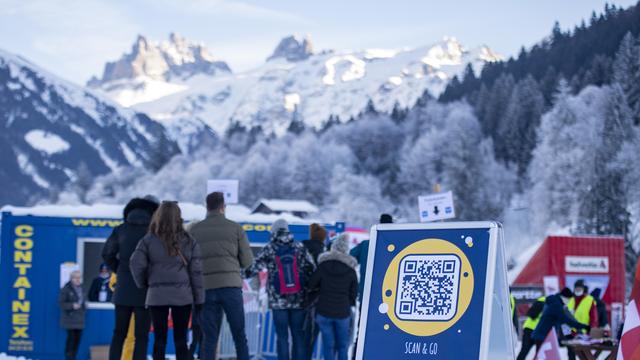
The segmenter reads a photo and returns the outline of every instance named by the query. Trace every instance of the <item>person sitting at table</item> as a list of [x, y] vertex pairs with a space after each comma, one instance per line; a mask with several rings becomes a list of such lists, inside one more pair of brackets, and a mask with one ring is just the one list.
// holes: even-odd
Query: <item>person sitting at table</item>
[[579, 330], [584, 329], [588, 331], [590, 327], [577, 321], [569, 311], [566, 306], [569, 302], [573, 295], [572, 291], [568, 288], [565, 287], [562, 291], [556, 294], [548, 296], [546, 299], [544, 308], [538, 324], [537, 325], [531, 336], [536, 345], [536, 349], [538, 349], [552, 329], [559, 329], [562, 324], [566, 324]]

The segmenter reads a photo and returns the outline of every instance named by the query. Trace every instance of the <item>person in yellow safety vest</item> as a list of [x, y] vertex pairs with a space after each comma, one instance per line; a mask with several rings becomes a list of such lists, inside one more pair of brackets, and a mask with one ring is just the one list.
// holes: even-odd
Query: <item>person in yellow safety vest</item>
[[[123, 345], [123, 351], [121, 356], [121, 360], [130, 360], [133, 358], [133, 354], [135, 342], [134, 332], [135, 326], [135, 314], [132, 314], [128, 330], [127, 336]], [[109, 286], [112, 292], [115, 288], [115, 286], [117, 279], [116, 273], [112, 273], [109, 282]]]
[[537, 325], [539, 321], [543, 311], [546, 299], [545, 295], [540, 297], [536, 299], [536, 300], [529, 309], [527, 313], [527, 318], [523, 325], [523, 330], [522, 343], [520, 351], [517, 357], [517, 360], [525, 360], [532, 347], [535, 345], [535, 341], [533, 340], [531, 336]]
[[[598, 319], [597, 304], [594, 298], [588, 292], [588, 288], [585, 284], [583, 279], [579, 279], [574, 284], [574, 296], [569, 301], [567, 305], [568, 310], [571, 312], [579, 323], [590, 326], [592, 329], [598, 327]], [[568, 351], [568, 356], [569, 360], [575, 360], [575, 355], [571, 349], [567, 347]], [[583, 334], [587, 332], [582, 329]]]
[[516, 301], [515, 297], [511, 294], [510, 295], [510, 305], [511, 311], [512, 323], [515, 329], [517, 335], [519, 333], [518, 320], [516, 313]]

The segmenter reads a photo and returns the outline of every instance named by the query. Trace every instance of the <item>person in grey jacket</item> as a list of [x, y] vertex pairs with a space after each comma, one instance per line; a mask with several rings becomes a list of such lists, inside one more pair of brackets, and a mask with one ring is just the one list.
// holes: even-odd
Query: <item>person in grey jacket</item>
[[138, 287], [147, 291], [145, 304], [149, 307], [155, 334], [153, 353], [153, 360], [164, 360], [167, 338], [169, 309], [171, 311], [177, 360], [190, 360], [190, 355], [187, 345], [188, 326], [192, 305], [201, 306], [204, 300], [203, 280], [199, 246], [184, 229], [180, 209], [175, 201], [164, 201], [155, 213], [149, 227], [149, 232], [139, 243], [131, 257], [130, 263], [133, 279]]
[[65, 345], [65, 360], [75, 360], [85, 323], [86, 302], [82, 287], [82, 277], [80, 271], [73, 271], [70, 276], [70, 280], [60, 291], [58, 300], [61, 310], [61, 315], [60, 322], [62, 328], [67, 330], [67, 339]]

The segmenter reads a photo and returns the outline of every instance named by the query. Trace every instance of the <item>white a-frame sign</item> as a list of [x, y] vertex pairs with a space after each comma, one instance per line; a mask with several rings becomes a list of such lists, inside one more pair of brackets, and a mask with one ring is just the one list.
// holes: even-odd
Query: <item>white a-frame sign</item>
[[507, 280], [502, 227], [496, 222], [449, 222], [426, 224], [383, 224], [374, 226], [371, 231], [362, 310], [358, 339], [357, 359], [414, 359], [418, 358], [439, 359], [514, 359], [514, 336]]

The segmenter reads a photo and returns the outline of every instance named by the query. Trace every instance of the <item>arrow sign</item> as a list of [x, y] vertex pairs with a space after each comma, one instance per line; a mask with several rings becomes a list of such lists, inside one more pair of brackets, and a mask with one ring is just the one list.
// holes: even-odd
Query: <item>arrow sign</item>
[[423, 196], [419, 196], [418, 200], [419, 204], [420, 222], [426, 222], [455, 218], [455, 208], [454, 208], [452, 192], [450, 190], [449, 192], [439, 193]]

